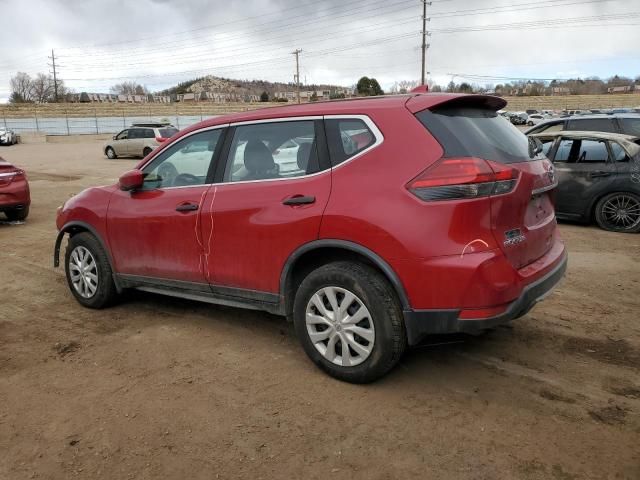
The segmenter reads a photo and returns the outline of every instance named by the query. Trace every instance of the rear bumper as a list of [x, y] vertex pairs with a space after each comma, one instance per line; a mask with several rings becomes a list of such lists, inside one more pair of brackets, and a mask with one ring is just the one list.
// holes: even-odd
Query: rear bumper
[[504, 312], [495, 316], [479, 319], [459, 319], [461, 310], [457, 309], [437, 310], [408, 310], [403, 312], [409, 345], [414, 345], [420, 342], [425, 336], [433, 334], [456, 333], [475, 333], [516, 319], [524, 315], [539, 301], [548, 295], [553, 288], [564, 276], [567, 266], [568, 257], [565, 250], [560, 260], [552, 269], [543, 276], [525, 286], [518, 298], [511, 302]]

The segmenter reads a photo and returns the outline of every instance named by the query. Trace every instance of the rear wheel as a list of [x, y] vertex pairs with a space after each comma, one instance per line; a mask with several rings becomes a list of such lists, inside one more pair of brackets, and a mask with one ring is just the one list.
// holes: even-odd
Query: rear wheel
[[382, 377], [397, 363], [406, 347], [406, 338], [401, 310], [394, 290], [378, 271], [366, 265], [349, 262], [337, 262], [325, 265], [310, 273], [302, 282], [296, 294], [294, 304], [294, 323], [297, 334], [305, 351], [314, 363], [331, 376], [344, 381], [355, 383], [367, 383]]
[[595, 218], [597, 223], [601, 228], [609, 231], [620, 232], [635, 233], [640, 232], [640, 196], [632, 193], [612, 193], [599, 200], [596, 206], [595, 213]]
[[23, 208], [10, 210], [5, 211], [5, 214], [10, 221], [22, 221], [26, 219], [29, 213], [29, 208], [28, 206]]
[[117, 293], [113, 279], [111, 267], [107, 255], [101, 245], [93, 235], [87, 232], [83, 232], [72, 236], [69, 240], [65, 256], [65, 267], [67, 282], [70, 289], [77, 301], [85, 307], [99, 309], [108, 306], [115, 298]]
[[151, 153], [152, 151], [153, 150], [149, 147], [145, 147], [143, 151], [143, 157], [145, 157]]
[[116, 159], [117, 157], [117, 156], [113, 148], [111, 147], [107, 147], [105, 151], [106, 156], [110, 159]]

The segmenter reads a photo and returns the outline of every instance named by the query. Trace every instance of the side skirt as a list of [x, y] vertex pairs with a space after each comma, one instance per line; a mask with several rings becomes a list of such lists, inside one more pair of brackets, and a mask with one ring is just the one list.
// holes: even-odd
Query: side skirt
[[117, 280], [122, 288], [131, 288], [147, 292], [209, 303], [248, 309], [265, 311], [277, 315], [284, 315], [284, 305], [279, 294], [237, 288], [212, 285], [202, 283], [181, 281], [158, 278], [124, 274], [116, 274]]

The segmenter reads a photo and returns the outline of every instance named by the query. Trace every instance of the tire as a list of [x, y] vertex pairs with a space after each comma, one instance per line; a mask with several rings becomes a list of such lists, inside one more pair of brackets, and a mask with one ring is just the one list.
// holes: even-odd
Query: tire
[[[71, 292], [79, 303], [87, 308], [100, 309], [106, 307], [115, 300], [117, 293], [113, 279], [111, 266], [106, 253], [101, 245], [93, 235], [87, 232], [83, 232], [70, 237], [65, 254], [65, 271], [68, 285]], [[78, 272], [84, 261], [87, 266], [85, 272], [92, 275], [96, 278], [79, 276]], [[89, 280], [89, 287], [85, 281], [85, 278]]]
[[152, 151], [153, 150], [149, 147], [145, 147], [143, 151], [143, 158], [150, 154]]
[[117, 159], [117, 156], [113, 148], [111, 147], [107, 147], [105, 151], [106, 156], [110, 159]]
[[29, 208], [28, 206], [21, 209], [19, 209], [9, 210], [5, 211], [5, 214], [10, 221], [21, 221], [25, 220], [28, 216], [29, 212]]
[[[398, 362], [406, 348], [406, 336], [402, 312], [395, 292], [384, 276], [376, 270], [364, 264], [342, 261], [325, 265], [311, 272], [301, 283], [294, 300], [294, 324], [297, 335], [306, 353], [315, 364], [334, 378], [351, 383], [369, 383], [383, 376]], [[322, 311], [316, 306], [319, 300], [330, 316], [334, 310], [328, 297], [334, 292], [335, 305], [340, 310], [348, 294], [354, 295], [345, 314], [354, 317], [362, 311], [361, 320], [354, 324], [330, 321], [328, 316], [322, 317]], [[344, 358], [342, 339], [348, 344], [348, 357]], [[307, 322], [307, 312], [314, 316], [315, 321]], [[311, 335], [316, 337], [313, 342]]]
[[533, 122], [528, 122], [527, 125], [529, 126], [533, 126], [534, 125]]
[[606, 195], [597, 202], [595, 209], [595, 220], [599, 227], [608, 231], [630, 233], [635, 233], [640, 232], [640, 198], [637, 194], [625, 192], [617, 192]]

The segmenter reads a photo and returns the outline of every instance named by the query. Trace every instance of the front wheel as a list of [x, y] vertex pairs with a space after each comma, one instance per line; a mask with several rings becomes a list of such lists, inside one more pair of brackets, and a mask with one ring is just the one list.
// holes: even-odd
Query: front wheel
[[107, 147], [105, 151], [107, 158], [112, 159], [116, 159], [117, 157], [117, 156], [113, 148], [111, 147]]
[[618, 232], [635, 233], [640, 232], [640, 196], [632, 193], [622, 193], [618, 192], [607, 195], [598, 201], [595, 210], [595, 218], [598, 225], [603, 229], [610, 231]]
[[402, 314], [395, 292], [386, 279], [376, 270], [364, 264], [348, 262], [336, 262], [325, 265], [310, 273], [302, 282], [296, 294], [294, 304], [294, 323], [297, 334], [306, 353], [317, 366], [335, 378], [352, 383], [367, 383], [382, 377], [398, 362], [406, 347], [406, 337]]
[[112, 270], [106, 253], [101, 245], [93, 235], [87, 232], [83, 232], [72, 236], [69, 240], [65, 256], [65, 269], [68, 286], [77, 301], [85, 307], [99, 309], [106, 307], [114, 300], [117, 294], [112, 274]]

